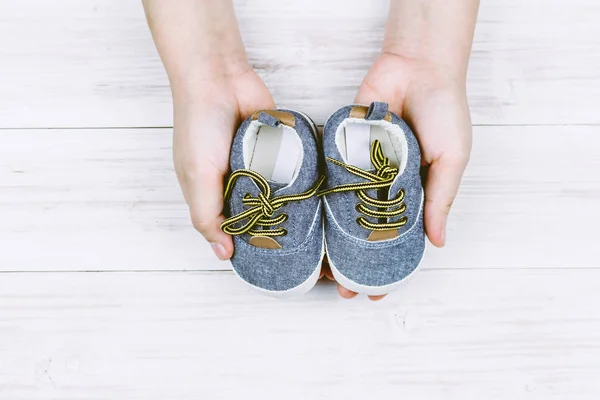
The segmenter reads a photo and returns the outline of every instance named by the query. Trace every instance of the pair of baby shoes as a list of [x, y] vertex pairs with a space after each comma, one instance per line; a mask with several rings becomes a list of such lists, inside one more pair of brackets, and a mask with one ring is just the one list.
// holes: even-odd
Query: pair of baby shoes
[[424, 199], [420, 176], [420, 150], [416, 138], [406, 123], [388, 110], [388, 104], [376, 102], [370, 106], [352, 105], [341, 108], [327, 120], [321, 143], [315, 123], [303, 113], [283, 109], [259, 111], [244, 121], [235, 135], [230, 156], [231, 174], [227, 182], [225, 193], [227, 218], [220, 227], [233, 237], [235, 250], [231, 260], [234, 270], [241, 279], [263, 293], [276, 297], [305, 293], [314, 286], [319, 277], [323, 258], [326, 252], [334, 278], [347, 289], [369, 295], [382, 295], [394, 290], [420, 264], [424, 251], [423, 207]]

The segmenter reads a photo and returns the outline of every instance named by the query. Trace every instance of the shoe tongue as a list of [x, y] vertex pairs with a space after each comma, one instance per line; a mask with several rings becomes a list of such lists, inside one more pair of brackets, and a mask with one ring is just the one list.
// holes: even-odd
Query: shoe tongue
[[403, 188], [402, 185], [401, 175], [397, 175], [395, 179], [389, 189], [389, 193], [388, 197], [395, 197], [399, 191]]
[[364, 170], [369, 170], [373, 168], [370, 156], [372, 139], [371, 136], [371, 126], [366, 124], [349, 124], [345, 129], [345, 154], [346, 162], [350, 165], [352, 165]]

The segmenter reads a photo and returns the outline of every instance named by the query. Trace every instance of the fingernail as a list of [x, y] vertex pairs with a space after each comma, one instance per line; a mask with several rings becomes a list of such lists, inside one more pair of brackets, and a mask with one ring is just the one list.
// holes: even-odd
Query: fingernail
[[442, 238], [442, 245], [443, 247], [446, 243], [446, 227], [444, 227], [442, 231], [441, 240]]
[[211, 243], [211, 246], [213, 251], [220, 260], [226, 260], [227, 258], [226, 251], [224, 247], [219, 243], [215, 242], [216, 243]]

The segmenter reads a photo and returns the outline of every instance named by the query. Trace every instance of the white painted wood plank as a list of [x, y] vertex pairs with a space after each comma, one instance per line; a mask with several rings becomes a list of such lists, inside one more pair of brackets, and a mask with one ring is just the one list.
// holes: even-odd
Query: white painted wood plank
[[[170, 96], [166, 77], [152, 43], [139, 1], [101, 0], [63, 0], [51, 2], [40, 0], [24, 0], [0, 3], [0, 127], [115, 127], [168, 126], [172, 124]], [[566, 6], [563, 0], [542, 1], [491, 0], [482, 2], [469, 77], [469, 95], [475, 124], [579, 124], [600, 123], [597, 106], [600, 95], [600, 3], [594, 0], [573, 0]], [[356, 0], [285, 2], [274, 0], [237, 0], [236, 7], [251, 62], [266, 81], [280, 105], [304, 110], [321, 124], [334, 109], [352, 101], [357, 87], [379, 51], [388, 4], [387, 0], [365, 2]]]
[[0, 249], [0, 270], [55, 270], [168, 269], [229, 268], [229, 264], [221, 263], [213, 257], [209, 247], [191, 225], [172, 165], [171, 130], [80, 130], [0, 131]]
[[[230, 264], [218, 262], [202, 239], [193, 229], [172, 169], [170, 129], [132, 129], [126, 130], [0, 130], [0, 271], [102, 270], [165, 270], [228, 269]], [[597, 126], [556, 127], [476, 127], [472, 159], [450, 218], [447, 249], [438, 250], [429, 246], [424, 263], [425, 268], [600, 267], [600, 248], [597, 244], [600, 221], [600, 137]]]
[[0, 396], [4, 399], [36, 400], [41, 399], [214, 399], [267, 398], [305, 399], [390, 398], [394, 395], [413, 399], [478, 400], [485, 392], [485, 399], [596, 400], [600, 394], [600, 357], [599, 270], [535, 270], [423, 271], [402, 290], [375, 304], [362, 297], [348, 302], [337, 297], [333, 284], [321, 284], [303, 298], [286, 301], [265, 298], [239, 283], [232, 273], [100, 273], [0, 274]]

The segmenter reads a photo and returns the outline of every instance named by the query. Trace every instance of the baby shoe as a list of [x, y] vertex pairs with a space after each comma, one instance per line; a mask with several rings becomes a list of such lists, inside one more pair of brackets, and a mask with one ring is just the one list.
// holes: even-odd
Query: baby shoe
[[405, 122], [388, 110], [388, 104], [376, 102], [369, 107], [358, 105], [342, 107], [327, 120], [324, 130], [323, 149], [326, 159], [327, 187], [319, 193], [324, 196], [326, 250], [333, 275], [340, 284], [349, 290], [370, 295], [382, 295], [396, 289], [401, 282], [418, 267], [423, 255], [425, 246], [423, 222], [424, 197], [420, 177], [420, 149], [414, 134]]
[[317, 129], [314, 123], [302, 113], [281, 109], [256, 112], [242, 123], [234, 138], [230, 155], [231, 174], [225, 189], [226, 214], [229, 218], [222, 223], [221, 228], [224, 232], [233, 236], [234, 252], [231, 262], [237, 275], [244, 281], [265, 294], [277, 297], [305, 293], [313, 287], [318, 279], [324, 251], [322, 204], [316, 193], [325, 179], [319, 172], [319, 154], [317, 146]]

